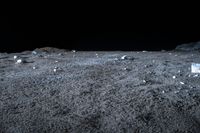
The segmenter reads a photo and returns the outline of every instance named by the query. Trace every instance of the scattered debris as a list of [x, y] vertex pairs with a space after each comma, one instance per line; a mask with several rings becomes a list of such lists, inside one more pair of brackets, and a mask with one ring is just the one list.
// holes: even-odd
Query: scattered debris
[[185, 83], [184, 82], [180, 82], [180, 84], [184, 85]]
[[13, 60], [15, 60], [19, 57], [15, 55], [13, 58], [15, 59]]
[[125, 59], [127, 55], [125, 55], [120, 58], [123, 60]]
[[173, 76], [173, 79], [176, 79], [176, 76]]
[[53, 71], [55, 72], [60, 71], [63, 69], [56, 67], [54, 67]]
[[196, 63], [192, 63], [191, 68], [191, 72], [194, 73], [200, 73], [200, 64]]

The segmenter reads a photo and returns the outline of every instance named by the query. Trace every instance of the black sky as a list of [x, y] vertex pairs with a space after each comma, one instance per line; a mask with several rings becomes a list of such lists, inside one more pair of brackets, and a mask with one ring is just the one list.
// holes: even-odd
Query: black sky
[[[180, 30], [164, 30], [156, 30], [152, 28], [147, 27], [135, 30], [134, 28], [127, 26], [123, 28], [124, 24], [119, 25], [115, 24], [111, 24], [112, 30], [108, 24], [102, 25], [101, 22], [96, 23], [94, 22], [86, 23], [88, 22], [75, 23], [71, 22], [67, 23], [69, 20], [65, 21], [59, 18], [50, 19], [50, 17], [41, 17], [37, 19], [23, 18], [7, 17], [3, 17], [2, 19], [4, 23], [2, 24], [4, 28], [0, 32], [0, 46], [1, 44], [0, 52], [18, 52], [26, 50], [32, 50], [39, 47], [44, 47], [48, 46], [53, 47], [62, 48], [70, 50], [72, 49], [81, 50], [109, 50], [107, 51], [116, 50], [163, 50], [161, 49], [169, 50], [174, 49], [178, 44], [200, 41], [200, 32], [192, 30], [188, 31]], [[132, 24], [136, 27], [139, 25]]]
[[32, 50], [39, 47], [52, 46], [50, 47], [64, 48], [69, 50], [73, 49], [80, 50], [135, 50], [163, 50], [161, 49], [169, 50], [173, 49], [179, 44], [193, 42], [200, 40], [200, 34], [196, 32], [149, 32], [145, 31], [139, 32], [86, 32], [60, 32], [62, 33], [56, 32], [41, 32], [0, 32], [0, 39], [1, 47], [0, 51], [7, 52], [15, 52], [26, 50]]

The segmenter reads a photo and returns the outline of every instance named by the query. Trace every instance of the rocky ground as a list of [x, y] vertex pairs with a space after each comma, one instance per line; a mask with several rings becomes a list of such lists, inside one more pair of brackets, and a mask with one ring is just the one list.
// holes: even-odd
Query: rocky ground
[[68, 132], [77, 133], [82, 132], [101, 133], [121, 133], [125, 132], [136, 133], [200, 133], [200, 75], [191, 73], [191, 63], [200, 63], [200, 54], [198, 51], [194, 52], [174, 51], [150, 52], [145, 51], [135, 52], [124, 52], [120, 51], [112, 52], [86, 52], [66, 51], [48, 48], [34, 50], [34, 52], [30, 51], [26, 51], [21, 53], [0, 53], [0, 132], [5, 133], [29, 133], [36, 132], [61, 133]]

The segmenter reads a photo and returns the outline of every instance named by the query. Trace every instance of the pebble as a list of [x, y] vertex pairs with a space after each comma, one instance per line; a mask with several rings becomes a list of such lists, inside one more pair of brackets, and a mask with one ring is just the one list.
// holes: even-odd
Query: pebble
[[18, 59], [16, 62], [16, 64], [21, 64], [23, 62], [22, 59]]
[[146, 83], [146, 80], [143, 80], [143, 83]]
[[55, 62], [56, 63], [58, 63], [57, 59]]
[[198, 74], [197, 74], [192, 77], [198, 77]]
[[163, 93], [165, 93], [164, 89], [162, 92]]
[[177, 76], [173, 76], [173, 79], [177, 78], [175, 77]]
[[180, 84], [184, 85], [185, 83], [184, 82], [180, 82]]
[[125, 59], [127, 55], [125, 55], [120, 58], [123, 60]]
[[127, 70], [127, 68], [123, 68], [123, 70]]
[[55, 72], [57, 72], [57, 69], [55, 68], [52, 70]]
[[77, 52], [75, 51], [77, 50], [72, 50], [73, 53]]
[[35, 55], [38, 53], [36, 51], [32, 51], [32, 54]]
[[174, 91], [175, 94], [179, 93], [179, 91]]
[[13, 60], [15, 60], [19, 57], [15, 55], [13, 58], [15, 59]]
[[34, 65], [33, 67], [34, 71], [36, 68]]

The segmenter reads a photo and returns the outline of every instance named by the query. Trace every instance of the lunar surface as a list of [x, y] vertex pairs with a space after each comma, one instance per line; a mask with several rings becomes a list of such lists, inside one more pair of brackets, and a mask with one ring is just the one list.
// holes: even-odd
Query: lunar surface
[[191, 63], [200, 63], [200, 53], [196, 51], [187, 52], [183, 51], [172, 51], [152, 52], [148, 51], [122, 52], [123, 51], [108, 52], [66, 51], [53, 48], [45, 48], [32, 51], [27, 51], [20, 53], [0, 53], [0, 133], [7, 133], [77, 133], [172, 133], [200, 133], [200, 74], [191, 73]]

